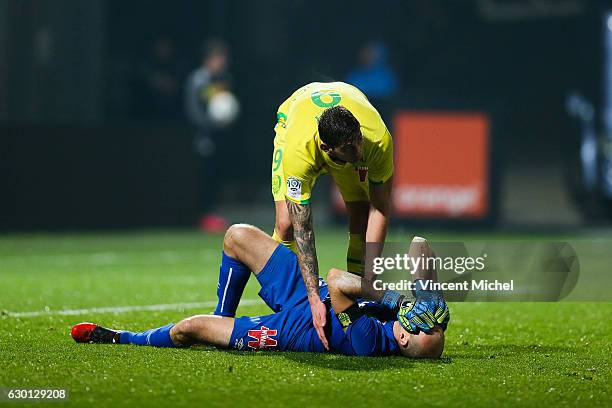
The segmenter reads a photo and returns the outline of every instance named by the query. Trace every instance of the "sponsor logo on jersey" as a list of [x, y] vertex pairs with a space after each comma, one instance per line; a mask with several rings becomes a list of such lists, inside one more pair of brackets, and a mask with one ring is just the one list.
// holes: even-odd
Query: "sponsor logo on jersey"
[[244, 343], [243, 338], [240, 338], [235, 340], [234, 348], [238, 350], [242, 350], [244, 347]]
[[296, 200], [301, 200], [302, 192], [302, 181], [294, 177], [288, 177], [286, 182], [287, 186], [287, 196]]
[[311, 99], [314, 104], [322, 108], [329, 108], [338, 105], [342, 99], [340, 93], [336, 91], [332, 90], [316, 90], [311, 95]]
[[364, 182], [367, 180], [368, 168], [367, 166], [356, 166], [355, 169], [355, 171], [357, 171], [359, 175], [360, 182]]
[[272, 337], [277, 335], [277, 330], [271, 329], [264, 326], [261, 326], [260, 330], [248, 330], [248, 336], [254, 339], [247, 343], [248, 346], [254, 349], [260, 349], [273, 347], [277, 346], [277, 340], [272, 338]]

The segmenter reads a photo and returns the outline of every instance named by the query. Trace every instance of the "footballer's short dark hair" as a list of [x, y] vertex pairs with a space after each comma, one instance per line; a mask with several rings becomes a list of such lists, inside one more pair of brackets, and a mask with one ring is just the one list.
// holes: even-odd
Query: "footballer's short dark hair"
[[361, 135], [359, 122], [351, 112], [345, 107], [338, 105], [324, 110], [319, 119], [318, 126], [319, 135], [322, 142], [331, 148], [335, 148], [351, 142], [356, 139]]

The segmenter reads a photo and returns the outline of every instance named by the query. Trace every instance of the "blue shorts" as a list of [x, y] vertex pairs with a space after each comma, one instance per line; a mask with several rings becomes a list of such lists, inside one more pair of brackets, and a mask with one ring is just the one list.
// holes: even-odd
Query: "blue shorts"
[[[261, 349], [307, 351], [323, 351], [323, 347], [315, 332], [312, 322], [312, 317], [306, 289], [299, 267], [297, 257], [291, 250], [280, 244], [275, 250], [260, 273], [255, 276], [261, 285], [259, 295], [264, 301], [275, 313], [263, 316], [236, 318], [230, 340], [229, 347], [239, 350], [254, 350]], [[323, 299], [328, 293], [327, 285], [320, 279], [320, 294]]]

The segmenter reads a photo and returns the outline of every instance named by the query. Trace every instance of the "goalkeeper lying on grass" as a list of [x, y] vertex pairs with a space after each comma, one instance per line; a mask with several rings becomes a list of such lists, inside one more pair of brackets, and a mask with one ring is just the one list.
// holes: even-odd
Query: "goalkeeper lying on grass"
[[[225, 235], [218, 289], [219, 302], [214, 315], [197, 315], [173, 324], [139, 333], [107, 329], [92, 323], [77, 324], [72, 329], [72, 337], [78, 342], [146, 345], [160, 347], [186, 347], [196, 344], [209, 344], [224, 348], [243, 350], [285, 350], [309, 352], [326, 352], [314, 328], [306, 290], [295, 254], [256, 227], [240, 224], [230, 227]], [[362, 296], [361, 277], [333, 268], [327, 276], [328, 284], [320, 280], [320, 295], [328, 310], [326, 334], [330, 347], [330, 351], [347, 355], [372, 356], [399, 355], [416, 358], [437, 358], [442, 354], [444, 343], [444, 331], [449, 319], [448, 309], [440, 293], [417, 289], [415, 302], [405, 300], [396, 292], [381, 293], [377, 302], [357, 302]], [[261, 285], [259, 295], [275, 313], [266, 316], [233, 318], [241, 296], [252, 270]], [[409, 254], [419, 255], [431, 251], [427, 241], [416, 237], [411, 244]], [[435, 272], [418, 271], [414, 279], [435, 279]]]

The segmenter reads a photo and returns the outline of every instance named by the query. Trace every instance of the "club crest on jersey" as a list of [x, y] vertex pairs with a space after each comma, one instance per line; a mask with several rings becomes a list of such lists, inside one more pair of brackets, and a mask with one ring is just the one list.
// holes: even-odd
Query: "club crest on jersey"
[[360, 182], [365, 182], [367, 178], [368, 171], [368, 167], [366, 166], [356, 166], [355, 169], [355, 171], [357, 171], [359, 175]]
[[294, 177], [288, 177], [286, 181], [287, 187], [287, 195], [291, 198], [295, 199], [296, 200], [301, 200], [302, 192], [302, 182], [298, 179]]
[[248, 346], [254, 349], [260, 349], [273, 347], [277, 346], [277, 340], [271, 337], [277, 335], [277, 330], [270, 329], [262, 325], [260, 330], [248, 330], [248, 337], [255, 339], [247, 343]]

